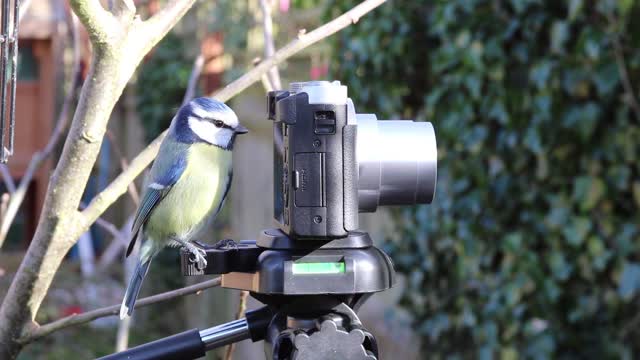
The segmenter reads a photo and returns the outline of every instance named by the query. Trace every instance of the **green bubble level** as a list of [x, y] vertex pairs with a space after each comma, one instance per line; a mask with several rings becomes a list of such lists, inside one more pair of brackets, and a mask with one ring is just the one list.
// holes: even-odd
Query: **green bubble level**
[[342, 262], [324, 262], [320, 263], [292, 263], [292, 270], [293, 274], [334, 274], [345, 273], [345, 264]]

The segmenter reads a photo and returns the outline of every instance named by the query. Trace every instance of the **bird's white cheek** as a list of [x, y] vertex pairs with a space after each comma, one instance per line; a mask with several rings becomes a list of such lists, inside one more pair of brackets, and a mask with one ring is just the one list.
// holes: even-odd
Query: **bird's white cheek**
[[216, 133], [220, 132], [220, 128], [218, 128], [210, 122], [203, 121], [190, 117], [188, 120], [189, 127], [198, 137], [207, 142], [213, 144], [217, 144], [216, 137]]

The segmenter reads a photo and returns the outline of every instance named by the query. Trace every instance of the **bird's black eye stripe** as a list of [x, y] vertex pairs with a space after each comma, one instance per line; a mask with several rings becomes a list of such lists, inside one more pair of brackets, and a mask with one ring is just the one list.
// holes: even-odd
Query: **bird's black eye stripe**
[[221, 128], [233, 129], [231, 126], [225, 123], [221, 120], [217, 120], [213, 119], [215, 120], [210, 120], [216, 127]]

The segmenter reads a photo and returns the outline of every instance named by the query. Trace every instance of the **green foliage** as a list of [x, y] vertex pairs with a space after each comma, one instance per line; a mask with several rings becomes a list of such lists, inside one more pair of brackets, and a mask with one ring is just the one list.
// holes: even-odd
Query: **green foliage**
[[[398, 271], [407, 276], [407, 286], [401, 304], [415, 315], [415, 326], [430, 357], [628, 358], [639, 352], [638, 302], [640, 291], [640, 120], [629, 106], [612, 40], [620, 34], [629, 80], [636, 90], [640, 87], [640, 4], [632, 1], [455, 0], [449, 1], [391, 1], [336, 36], [333, 76], [349, 86], [359, 112], [375, 112], [385, 117], [401, 117], [432, 121], [436, 129], [439, 151], [439, 174], [437, 194], [434, 204], [396, 211], [397, 229], [387, 245]], [[333, 1], [335, 14], [352, 6], [353, 1]]]
[[188, 83], [193, 61], [193, 57], [186, 50], [184, 39], [173, 33], [169, 33], [151, 53], [142, 66], [138, 76], [138, 111], [146, 131], [147, 140], [151, 141], [168, 127], [175, 113], [180, 106]]

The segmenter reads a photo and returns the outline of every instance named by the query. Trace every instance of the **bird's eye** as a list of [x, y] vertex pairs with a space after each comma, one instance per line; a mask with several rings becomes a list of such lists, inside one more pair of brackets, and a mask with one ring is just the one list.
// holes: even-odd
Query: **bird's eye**
[[224, 126], [224, 122], [220, 120], [214, 120], [213, 123], [216, 127], [220, 128]]

